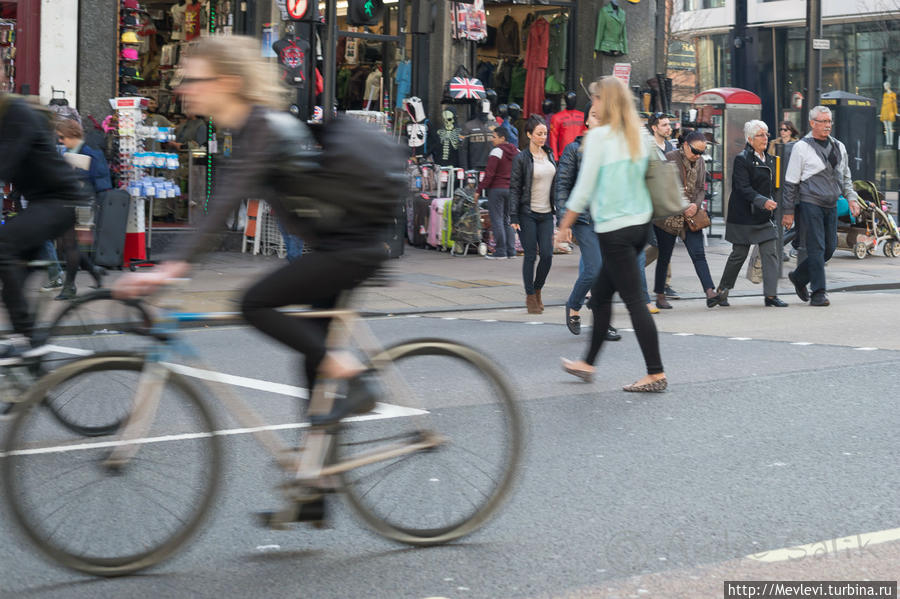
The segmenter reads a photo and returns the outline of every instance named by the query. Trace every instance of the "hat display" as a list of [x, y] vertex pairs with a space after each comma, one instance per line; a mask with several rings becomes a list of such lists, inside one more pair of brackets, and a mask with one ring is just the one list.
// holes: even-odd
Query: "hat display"
[[133, 15], [128, 15], [123, 18], [123, 26], [128, 27], [138, 27], [139, 23], [137, 17]]
[[140, 44], [140, 40], [137, 35], [134, 31], [124, 31], [121, 36], [121, 42], [125, 44]]
[[139, 10], [139, 5], [137, 0], [123, 0], [123, 4], [124, 8], [132, 10]]
[[138, 50], [134, 48], [124, 48], [121, 52], [122, 59], [127, 60], [139, 60]]
[[131, 84], [127, 84], [120, 87], [120, 94], [124, 96], [136, 96], [141, 94], [138, 89], [135, 85]]

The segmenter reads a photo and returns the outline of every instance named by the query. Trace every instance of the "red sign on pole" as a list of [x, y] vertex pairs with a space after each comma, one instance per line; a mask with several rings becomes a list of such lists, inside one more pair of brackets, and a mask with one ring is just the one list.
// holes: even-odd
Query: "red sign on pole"
[[286, 9], [291, 19], [296, 20], [300, 20], [305, 17], [308, 9], [309, 0], [286, 0]]

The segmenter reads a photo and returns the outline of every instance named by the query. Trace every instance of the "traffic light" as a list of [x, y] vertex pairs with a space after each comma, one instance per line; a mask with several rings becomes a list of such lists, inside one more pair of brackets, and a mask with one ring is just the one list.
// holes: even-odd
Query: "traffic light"
[[347, 23], [351, 25], [360, 26], [373, 26], [381, 23], [383, 18], [383, 13], [384, 7], [383, 0], [349, 0], [347, 16]]

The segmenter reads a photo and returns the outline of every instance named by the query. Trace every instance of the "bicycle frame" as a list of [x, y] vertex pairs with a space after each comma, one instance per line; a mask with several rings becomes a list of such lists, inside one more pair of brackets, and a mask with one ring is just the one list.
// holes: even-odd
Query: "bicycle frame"
[[[409, 442], [388, 444], [337, 462], [331, 462], [335, 426], [310, 427], [298, 459], [297, 450], [288, 446], [250, 406], [233, 392], [227, 382], [211, 377], [207, 381], [228, 413], [268, 451], [282, 470], [292, 474], [295, 483], [320, 490], [330, 490], [336, 487], [333, 476], [365, 465], [436, 447], [446, 441], [441, 435], [425, 432]], [[147, 356], [148, 366], [140, 377], [135, 398], [135, 406], [122, 429], [105, 464], [114, 468], [122, 467], [136, 454], [153, 421], [166, 378], [175, 369], [163, 361], [172, 354], [198, 362], [192, 347], [171, 333], [181, 322], [209, 322], [233, 318], [234, 313], [184, 313], [170, 312], [148, 333], [162, 342], [162, 346]], [[402, 396], [406, 385], [390, 367], [390, 358], [378, 358], [384, 351], [374, 335], [355, 311], [346, 309], [327, 310], [309, 310], [293, 312], [292, 316], [306, 318], [332, 318], [326, 345], [330, 347], [347, 347], [349, 343], [363, 351], [371, 367], [380, 371], [396, 384], [389, 385]], [[309, 405], [309, 414], [327, 414], [331, 411], [336, 384], [331, 380], [316, 386]]]

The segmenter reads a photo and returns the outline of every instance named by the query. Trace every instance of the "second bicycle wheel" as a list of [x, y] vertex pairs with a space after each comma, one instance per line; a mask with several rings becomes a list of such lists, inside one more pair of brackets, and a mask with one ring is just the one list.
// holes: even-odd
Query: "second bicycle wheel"
[[[115, 436], [84, 438], [65, 427], [36, 401], [49, 392], [114, 396], [130, 405], [146, 362], [139, 356], [94, 356], [65, 365], [39, 381], [29, 394], [28, 403], [16, 414], [7, 433], [2, 461], [5, 499], [15, 522], [40, 551], [63, 566], [95, 575], [112, 576], [128, 574], [153, 565], [169, 556], [198, 529], [209, 509], [218, 486], [221, 452], [212, 417], [194, 389], [181, 377], [171, 372], [162, 386], [156, 414], [145, 433], [127, 444]], [[137, 453], [120, 468], [110, 468], [104, 463], [113, 450], [122, 446], [137, 447]]]
[[377, 365], [384, 356], [391, 361], [379, 378], [383, 397], [375, 412], [343, 421], [339, 434], [338, 459], [343, 459], [395, 443], [408, 443], [431, 431], [445, 440], [436, 447], [373, 463], [345, 472], [342, 479], [351, 505], [376, 532], [397, 541], [415, 545], [441, 544], [458, 538], [477, 530], [501, 505], [515, 478], [522, 445], [522, 423], [511, 389], [502, 373], [488, 358], [466, 346], [439, 340], [417, 340], [394, 346], [372, 362]]
[[[156, 342], [145, 334], [153, 325], [152, 315], [140, 300], [125, 300], [113, 298], [109, 290], [103, 289], [86, 294], [66, 303], [47, 326], [38, 331], [37, 338], [49, 350], [41, 359], [41, 367], [46, 373], [69, 362], [86, 356], [116, 351], [131, 353], [137, 352]], [[92, 393], [60, 396], [52, 393], [45, 400], [45, 405], [63, 424], [74, 432], [87, 436], [110, 434], [115, 431], [132, 406], [115, 395], [106, 396]]]

